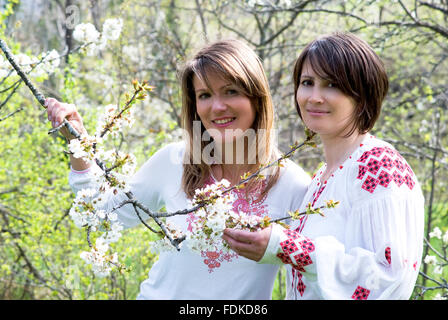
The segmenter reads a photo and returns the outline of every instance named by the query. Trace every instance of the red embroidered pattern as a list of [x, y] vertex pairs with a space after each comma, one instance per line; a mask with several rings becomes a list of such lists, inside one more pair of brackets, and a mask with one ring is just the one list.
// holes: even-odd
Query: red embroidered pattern
[[385, 250], [385, 255], [386, 259], [390, 265], [391, 263], [391, 248], [389, 247], [388, 246]]
[[307, 253], [303, 252], [294, 256], [294, 258], [296, 261], [298, 266], [300, 266], [302, 270], [303, 268], [304, 267], [313, 263], [310, 257]]
[[[311, 206], [314, 207], [317, 201], [327, 185], [327, 181], [322, 182], [324, 183], [319, 182], [317, 184], [317, 188], [312, 195], [311, 200]], [[299, 218], [299, 226], [294, 230], [300, 233], [301, 233], [303, 229], [308, 218], [308, 215], [305, 215]], [[312, 180], [314, 180], [316, 176], [321, 176], [323, 171], [323, 169], [319, 169], [321, 170], [317, 174], [317, 172], [313, 175]], [[344, 168], [340, 165], [340, 169]], [[318, 178], [318, 182], [319, 181], [320, 178]], [[333, 173], [332, 176], [333, 178]]]
[[376, 189], [378, 185], [387, 188], [392, 181], [400, 188], [405, 183], [411, 191], [415, 184], [413, 172], [402, 156], [396, 151], [388, 147], [375, 147], [368, 151], [364, 152], [357, 162], [360, 162], [357, 179], [364, 180], [361, 188], [371, 193]]
[[[237, 213], [239, 212], [250, 213], [251, 215], [264, 216], [268, 213], [267, 209], [268, 205], [264, 203], [267, 195], [260, 199], [259, 198], [266, 185], [265, 180], [247, 195], [245, 189], [236, 189], [232, 191], [236, 199], [233, 204], [233, 211]], [[204, 264], [208, 266], [209, 273], [211, 273], [221, 266], [223, 262], [232, 262], [233, 260], [238, 258], [238, 254], [233, 252], [229, 253], [225, 253], [221, 250], [217, 251], [202, 251], [201, 256], [206, 259], [203, 260]], [[191, 231], [191, 224], [195, 219], [194, 213], [190, 213], [187, 218], [187, 222], [188, 224], [187, 229]], [[215, 183], [214, 179], [211, 177], [206, 181], [205, 186]]]
[[302, 278], [304, 276], [300, 273], [298, 273], [298, 280], [297, 289], [302, 297], [303, 295], [303, 294], [305, 290], [306, 286], [303, 281]]
[[313, 263], [313, 262], [309, 254], [314, 251], [315, 247], [311, 240], [303, 236], [298, 232], [287, 229], [283, 231], [288, 238], [284, 241], [280, 243], [283, 253], [278, 253], [277, 257], [281, 259], [283, 263], [287, 264], [291, 264], [292, 268], [293, 286], [294, 289], [294, 282], [297, 274], [298, 283], [296, 288], [302, 297], [306, 287], [303, 281], [301, 272], [306, 272], [304, 268], [305, 267]]
[[285, 254], [291, 254], [297, 251], [298, 249], [297, 245], [296, 244], [293, 239], [288, 239], [280, 243], [280, 245], [282, 249]]
[[364, 288], [360, 286], [358, 286], [353, 294], [351, 298], [357, 300], [367, 300], [368, 297], [370, 293], [370, 290]]
[[279, 254], [278, 252], [277, 257], [281, 259], [284, 264], [292, 264], [292, 261], [288, 254], [280, 253]]
[[313, 194], [312, 197], [313, 197], [312, 206], [313, 207], [325, 188], [326, 186], [326, 184], [324, 184], [316, 190]]
[[283, 262], [292, 264], [292, 267], [300, 271], [305, 272], [304, 267], [313, 263], [309, 255], [309, 254], [315, 250], [315, 247], [312, 241], [296, 232], [286, 229], [285, 228], [284, 232], [288, 237], [286, 240], [280, 243], [283, 253], [280, 253], [277, 255]]

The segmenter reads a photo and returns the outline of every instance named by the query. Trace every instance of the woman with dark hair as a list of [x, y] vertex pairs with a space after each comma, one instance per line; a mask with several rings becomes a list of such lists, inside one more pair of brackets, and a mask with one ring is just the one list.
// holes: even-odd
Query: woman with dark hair
[[402, 156], [389, 144], [375, 137], [369, 133], [379, 116], [382, 103], [388, 91], [388, 79], [382, 61], [365, 41], [350, 33], [336, 33], [318, 38], [306, 46], [296, 61], [294, 69], [294, 82], [297, 112], [306, 126], [319, 135], [323, 148], [325, 163], [314, 176], [301, 206], [302, 213], [308, 207], [318, 208], [331, 200], [341, 202], [337, 207], [327, 210], [323, 215], [305, 215], [290, 230], [277, 225], [254, 233], [238, 230], [225, 229], [223, 237], [237, 253], [260, 263], [288, 264], [287, 299], [410, 299], [418, 274], [422, 252], [424, 221], [424, 199], [415, 174]]
[[[182, 108], [182, 125], [187, 134], [185, 141], [167, 145], [153, 155], [131, 179], [130, 188], [135, 198], [154, 213], [165, 207], [168, 212], [175, 212], [190, 207], [195, 190], [225, 179], [232, 185], [237, 184], [244, 173], [256, 171], [260, 165], [277, 159], [279, 154], [273, 140], [274, 111], [268, 84], [262, 65], [255, 52], [242, 42], [235, 40], [214, 42], [202, 48], [185, 65], [180, 74], [183, 101]], [[147, 279], [142, 282], [138, 299], [270, 299], [278, 266], [270, 265], [258, 265], [253, 261], [221, 250], [194, 252], [184, 244], [179, 251], [162, 252], [150, 270]], [[299, 207], [310, 181], [308, 176], [300, 167], [288, 161], [285, 166], [268, 172], [265, 180], [254, 180], [242, 189], [234, 189], [232, 193], [234, 198], [233, 211], [260, 216], [281, 217], [289, 210], [294, 210]], [[96, 187], [94, 173], [99, 169], [95, 163], [87, 163], [71, 155], [71, 171], [69, 175], [69, 182], [74, 191]], [[81, 118], [75, 107], [50, 98], [47, 102], [48, 118], [56, 127], [65, 117], [78, 132], [86, 133]], [[131, 206], [124, 206], [117, 211], [118, 220], [127, 228], [141, 223]], [[186, 231], [190, 228], [195, 218], [194, 213], [187, 216], [179, 215], [167, 218], [167, 223], [172, 223]], [[106, 201], [106, 212], [126, 200], [126, 196], [121, 193], [114, 195], [110, 193]], [[74, 138], [66, 131], [62, 133], [69, 139]], [[251, 149], [254, 144], [258, 144], [257, 148]]]

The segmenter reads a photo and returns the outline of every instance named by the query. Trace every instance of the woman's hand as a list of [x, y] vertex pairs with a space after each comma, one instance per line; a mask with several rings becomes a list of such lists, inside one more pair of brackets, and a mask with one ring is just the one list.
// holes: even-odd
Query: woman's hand
[[271, 225], [270, 227], [263, 229], [259, 231], [253, 232], [243, 230], [231, 229], [225, 229], [222, 238], [229, 244], [230, 248], [240, 255], [255, 261], [259, 261], [263, 256], [268, 245], [271, 233]]
[[[45, 101], [45, 105], [47, 109], [48, 120], [51, 121], [53, 128], [57, 127], [62, 123], [64, 119], [67, 119], [75, 130], [79, 133], [82, 134], [88, 133], [85, 128], [81, 117], [77, 111], [75, 105], [71, 104], [63, 103], [53, 98], [47, 98]], [[59, 131], [69, 140], [74, 139], [74, 136], [70, 134], [65, 126]]]

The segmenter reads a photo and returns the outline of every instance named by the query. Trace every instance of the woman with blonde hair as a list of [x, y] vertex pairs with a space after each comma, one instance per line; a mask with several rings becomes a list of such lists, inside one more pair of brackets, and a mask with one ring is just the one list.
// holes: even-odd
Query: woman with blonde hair
[[[135, 198], [148, 208], [156, 212], [164, 206], [169, 213], [187, 208], [197, 189], [225, 179], [232, 185], [237, 184], [244, 173], [256, 171], [260, 165], [276, 159], [278, 154], [273, 138], [274, 112], [267, 80], [261, 63], [254, 51], [245, 44], [236, 40], [217, 41], [202, 48], [185, 65], [180, 73], [182, 93], [182, 126], [186, 133], [185, 141], [167, 145], [153, 155], [132, 178], [130, 186]], [[158, 260], [149, 271], [148, 277], [141, 285], [138, 299], [270, 299], [278, 266], [261, 265], [232, 253], [225, 253], [221, 250], [193, 252], [185, 245], [179, 251], [161, 252]], [[233, 211], [260, 216], [283, 217], [288, 210], [296, 210], [301, 202], [310, 179], [300, 167], [289, 161], [281, 168], [277, 167], [266, 175], [266, 180], [253, 180], [242, 189], [232, 190], [234, 198]], [[50, 98], [47, 102], [49, 119], [55, 127], [65, 118], [80, 132], [85, 132], [81, 118], [74, 106], [62, 103]], [[72, 170], [69, 174], [69, 181], [74, 191], [96, 186], [92, 173], [98, 169], [96, 165], [71, 157]], [[124, 206], [118, 210], [118, 219], [126, 227], [136, 226], [140, 221], [130, 206]], [[190, 226], [195, 214], [174, 216], [166, 219], [186, 231]], [[122, 194], [115, 195], [109, 194], [106, 207], [113, 208], [127, 198]], [[62, 132], [68, 139], [73, 138], [66, 132]]]

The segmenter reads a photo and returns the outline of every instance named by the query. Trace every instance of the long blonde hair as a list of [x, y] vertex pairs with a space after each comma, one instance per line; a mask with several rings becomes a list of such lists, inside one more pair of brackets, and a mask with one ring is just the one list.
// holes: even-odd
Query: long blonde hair
[[[257, 153], [256, 162], [250, 168], [250, 172], [255, 172], [261, 164], [266, 164], [276, 159], [279, 154], [273, 140], [274, 109], [267, 79], [260, 59], [252, 49], [244, 43], [238, 40], [223, 40], [207, 45], [197, 52], [184, 66], [180, 73], [180, 78], [182, 90], [182, 111], [181, 115], [182, 127], [188, 135], [183, 167], [182, 188], [189, 198], [193, 197], [196, 189], [202, 187], [211, 174], [210, 165], [205, 163], [201, 156], [200, 163], [194, 163], [192, 151], [193, 145], [193, 122], [201, 120], [196, 110], [196, 99], [193, 79], [194, 75], [210, 87], [207, 77], [207, 73], [214, 72], [230, 82], [238, 86], [241, 91], [250, 99], [256, 114], [253, 127], [258, 137], [261, 128], [266, 135], [262, 137], [265, 142], [261, 152]], [[280, 173], [277, 166], [268, 175], [268, 181], [261, 195], [265, 195], [278, 179]], [[252, 180], [246, 187], [248, 191], [257, 184], [257, 180]], [[207, 143], [201, 139], [201, 154]], [[201, 123], [201, 138], [205, 128]]]

